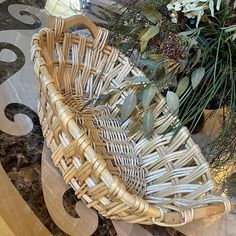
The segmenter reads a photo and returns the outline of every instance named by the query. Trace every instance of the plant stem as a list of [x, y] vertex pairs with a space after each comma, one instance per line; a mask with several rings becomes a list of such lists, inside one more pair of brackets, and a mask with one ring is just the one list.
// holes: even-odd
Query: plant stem
[[221, 29], [221, 31], [218, 42], [217, 50], [215, 62], [214, 73], [214, 82], [215, 84], [216, 72], [217, 66], [219, 54], [221, 40], [223, 31]]

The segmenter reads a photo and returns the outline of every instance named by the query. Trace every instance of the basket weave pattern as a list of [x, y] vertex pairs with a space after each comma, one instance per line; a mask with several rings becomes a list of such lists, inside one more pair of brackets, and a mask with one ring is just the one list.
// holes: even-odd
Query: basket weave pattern
[[[228, 201], [211, 193], [214, 186], [207, 164], [198, 146], [193, 142], [187, 129], [183, 127], [173, 138], [174, 132], [162, 133], [170, 127], [174, 127], [178, 119], [169, 112], [166, 102], [162, 95], [158, 92], [151, 107], [155, 120], [155, 131], [150, 139], [145, 138], [140, 130], [128, 137], [128, 129], [131, 124], [131, 118], [121, 125], [118, 104], [122, 104], [125, 98], [131, 93], [132, 89], [116, 94], [106, 106], [102, 105], [94, 107], [93, 103], [84, 106], [91, 99], [107, 93], [113, 88], [123, 87], [128, 83], [123, 79], [127, 76], [143, 76], [142, 72], [131, 64], [128, 58], [124, 56], [116, 49], [107, 45], [108, 31], [100, 27], [94, 38], [64, 32], [64, 21], [60, 19], [55, 19], [53, 27], [41, 29], [39, 33], [34, 35], [32, 43], [32, 58], [39, 89], [39, 100], [38, 111], [44, 135], [51, 150], [54, 163], [60, 170], [66, 182], [72, 186], [77, 197], [85, 202], [88, 207], [93, 207], [101, 214], [112, 219], [120, 219], [133, 223], [168, 225], [180, 225], [194, 220], [194, 208], [206, 206], [210, 204], [223, 202], [226, 210], [229, 206]], [[179, 217], [168, 221], [168, 213], [177, 212]]]

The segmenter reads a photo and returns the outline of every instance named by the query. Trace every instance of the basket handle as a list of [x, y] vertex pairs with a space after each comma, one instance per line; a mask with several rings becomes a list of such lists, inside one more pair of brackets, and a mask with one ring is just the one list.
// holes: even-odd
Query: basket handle
[[[76, 25], [82, 25], [89, 29], [95, 39], [98, 34], [99, 30], [99, 29], [88, 17], [80, 15], [77, 15], [66, 18], [65, 20], [60, 19], [64, 22], [60, 29], [61, 32], [60, 33], [68, 31], [68, 29]], [[49, 27], [54, 29], [56, 30], [55, 24], [58, 18], [54, 16], [53, 15], [50, 19]]]
[[81, 15], [78, 15], [70, 17], [66, 19], [65, 18], [64, 28], [64, 32], [68, 30], [70, 28], [76, 25], [80, 24], [84, 26], [89, 29], [94, 37], [96, 37], [98, 33], [99, 29], [89, 18]]
[[88, 28], [92, 34], [94, 38], [93, 44], [92, 46], [93, 48], [97, 48], [99, 50], [103, 50], [106, 44], [109, 35], [109, 31], [104, 28], [98, 27], [87, 17], [80, 15], [76, 15], [78, 16], [73, 16], [66, 19], [59, 18], [55, 17], [51, 17], [49, 25], [49, 27], [55, 30], [55, 34], [56, 38], [60, 38], [61, 34], [67, 30], [75, 25], [81, 24]]

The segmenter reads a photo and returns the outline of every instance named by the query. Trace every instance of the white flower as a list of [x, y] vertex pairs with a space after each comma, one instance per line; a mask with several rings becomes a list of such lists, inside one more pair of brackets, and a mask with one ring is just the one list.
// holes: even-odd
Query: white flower
[[172, 5], [171, 3], [167, 5], [167, 9], [170, 11], [174, 9], [173, 3]]
[[177, 16], [177, 12], [173, 11], [172, 12], [170, 15], [171, 18], [176, 18]]
[[170, 20], [174, 23], [177, 23], [177, 18], [173, 18]]
[[[196, 3], [198, 6], [199, 0], [183, 0], [181, 1], [183, 6], [184, 5], [191, 3]], [[205, 1], [210, 1], [208, 0], [202, 0]]]
[[195, 2], [191, 3], [189, 3], [184, 6], [183, 10], [190, 10], [196, 7], [197, 7], [198, 4]]
[[170, 12], [171, 10], [180, 11], [182, 7], [182, 4], [178, 1], [171, 3], [167, 5], [167, 8]]
[[186, 17], [190, 18], [194, 18], [197, 16], [203, 15], [204, 13], [200, 14], [199, 9], [204, 9], [204, 7], [205, 5], [201, 3], [203, 2], [209, 2], [209, 0], [171, 0], [167, 7], [168, 10], [171, 11], [170, 15], [172, 23], [177, 23], [178, 16], [178, 12], [180, 12], [180, 11], [185, 14]]
[[180, 11], [182, 7], [180, 3], [178, 2], [177, 1], [174, 5], [174, 10], [176, 11]]

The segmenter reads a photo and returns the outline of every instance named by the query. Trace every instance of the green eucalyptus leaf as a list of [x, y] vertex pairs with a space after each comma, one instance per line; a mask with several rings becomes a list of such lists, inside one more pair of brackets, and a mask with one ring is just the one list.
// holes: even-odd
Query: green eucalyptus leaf
[[209, 1], [209, 6], [212, 18], [213, 16], [214, 18], [214, 1], [212, 0]]
[[166, 74], [166, 71], [163, 65], [160, 69], [160, 70], [157, 71], [156, 80], [160, 80], [164, 78]]
[[156, 23], [162, 19], [162, 16], [160, 12], [153, 6], [148, 6], [146, 7], [141, 9], [141, 10], [143, 14], [147, 19], [153, 23]]
[[146, 33], [149, 28], [146, 28], [142, 29], [142, 30], [139, 35], [139, 39], [140, 38]]
[[176, 77], [173, 71], [171, 71], [167, 73], [164, 79], [165, 81], [171, 83]]
[[150, 70], [154, 70], [156, 67], [160, 65], [159, 62], [151, 61], [153, 60], [140, 59], [140, 61], [139, 61], [141, 66], [147, 66]]
[[107, 94], [103, 94], [99, 96], [95, 103], [95, 107], [96, 106], [107, 103], [111, 99], [113, 95], [114, 95], [119, 91], [112, 90], [114, 91], [112, 91]]
[[164, 57], [162, 54], [149, 54], [149, 58], [156, 61], [162, 60]]
[[179, 98], [184, 92], [185, 92], [189, 85], [190, 79], [189, 81], [189, 77], [185, 76], [185, 77], [181, 79], [177, 87], [176, 94]]
[[180, 102], [178, 97], [174, 92], [168, 91], [166, 97], [166, 101], [170, 111], [173, 115], [176, 115], [177, 114], [179, 110], [179, 106]]
[[95, 98], [91, 98], [93, 99], [88, 100], [83, 106], [80, 110], [81, 113], [87, 106], [88, 106], [94, 102]]
[[197, 65], [200, 60], [202, 55], [201, 50], [202, 49], [198, 49], [197, 51], [197, 55], [195, 60], [194, 61], [194, 62], [191, 67], [192, 68], [193, 68]]
[[151, 72], [150, 76], [150, 80], [158, 80], [156, 79], [160, 78], [161, 74], [161, 71], [164, 66], [162, 65], [164, 65], [163, 61], [155, 61], [155, 64], [153, 68], [150, 68]]
[[144, 90], [140, 89], [138, 91], [137, 89], [136, 95], [137, 99], [137, 103], [142, 102], [143, 95], [143, 91]]
[[140, 48], [141, 48], [141, 52], [144, 52], [147, 46], [148, 42], [148, 40], [146, 41], [141, 41]]
[[181, 32], [176, 35], [181, 36], [186, 36], [184, 37], [189, 36], [190, 36], [196, 33], [199, 29], [192, 29], [190, 30]]
[[135, 108], [136, 104], [137, 104], [137, 100], [136, 93], [132, 93], [128, 95], [125, 99], [122, 106], [121, 111], [121, 118], [122, 122], [123, 122], [129, 118], [129, 117], [132, 113]]
[[198, 40], [197, 42], [198, 37], [197, 36], [193, 36], [193, 38], [192, 36], [189, 42], [189, 50], [194, 46], [198, 44]]
[[204, 14], [204, 10], [200, 10], [197, 14], [198, 14], [197, 17], [196, 27], [197, 29], [200, 22], [201, 18]]
[[152, 133], [154, 126], [154, 120], [153, 113], [149, 111], [145, 113], [143, 117], [143, 125], [144, 133], [146, 137], [148, 136]]
[[117, 38], [116, 38], [115, 42], [115, 46], [118, 47], [119, 47], [119, 46], [121, 43], [123, 39], [122, 40], [122, 36], [121, 36]]
[[127, 80], [133, 83], [148, 82], [150, 82], [148, 78], [144, 76], [135, 76], [133, 77], [126, 77], [125, 80]]
[[129, 131], [128, 136], [132, 136], [138, 132], [141, 128], [141, 124], [140, 121], [132, 121], [131, 125], [129, 127]]
[[220, 9], [221, 4], [221, 0], [217, 0], [217, 3], [216, 8], [218, 12]]
[[158, 34], [160, 29], [159, 26], [151, 26], [142, 36], [140, 39], [140, 40], [145, 42], [148, 41], [156, 35]]
[[203, 78], [205, 74], [205, 68], [203, 67], [199, 67], [198, 69], [194, 70], [192, 74], [191, 75], [191, 81], [193, 89], [195, 89], [199, 84]]
[[150, 84], [146, 86], [143, 92], [143, 96], [142, 101], [144, 109], [148, 108], [152, 101], [157, 91], [157, 86], [154, 84]]
[[189, 60], [179, 60], [178, 63], [179, 61], [180, 70], [179, 71], [180, 73], [183, 72], [187, 65], [188, 61]]

